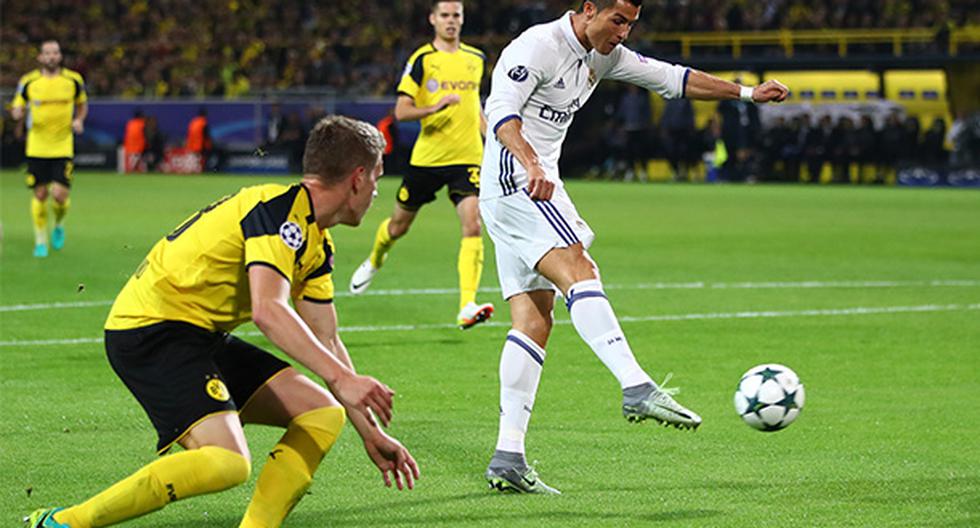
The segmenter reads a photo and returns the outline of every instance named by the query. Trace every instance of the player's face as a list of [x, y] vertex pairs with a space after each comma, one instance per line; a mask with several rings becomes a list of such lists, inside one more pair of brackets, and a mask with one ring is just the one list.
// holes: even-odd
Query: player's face
[[62, 56], [58, 42], [47, 42], [42, 45], [41, 50], [38, 56], [38, 60], [44, 68], [51, 70], [57, 69], [62, 60]]
[[442, 40], [455, 40], [459, 39], [460, 34], [464, 19], [462, 2], [454, 1], [447, 1], [436, 4], [429, 18], [430, 23], [434, 28], [437, 37]]
[[351, 205], [351, 217], [344, 224], [355, 226], [359, 225], [361, 221], [373, 202], [378, 193], [377, 188], [377, 182], [383, 173], [383, 163], [380, 156], [375, 166], [371, 170], [366, 170], [360, 175], [355, 177], [361, 179], [361, 186], [359, 191], [353, 198]]
[[638, 18], [640, 13], [640, 7], [634, 5], [626, 0], [618, 0], [614, 5], [597, 12], [594, 4], [586, 3], [585, 12], [587, 21], [586, 28], [586, 34], [590, 43], [597, 52], [603, 55], [611, 53], [616, 46], [625, 41]]

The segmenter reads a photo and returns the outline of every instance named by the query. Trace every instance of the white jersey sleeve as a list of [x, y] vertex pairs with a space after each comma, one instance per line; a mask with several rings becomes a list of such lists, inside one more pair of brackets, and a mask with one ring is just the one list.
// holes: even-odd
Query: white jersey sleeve
[[492, 72], [492, 89], [484, 107], [491, 133], [495, 134], [500, 125], [514, 118], [522, 119], [522, 112], [531, 96], [540, 85], [547, 83], [551, 76], [549, 71], [548, 62], [544, 57], [550, 57], [554, 52], [542, 53], [541, 48], [547, 46], [536, 39], [525, 38], [515, 40], [503, 50]]
[[685, 94], [686, 82], [691, 69], [686, 67], [665, 62], [645, 56], [622, 45], [618, 45], [609, 56], [609, 64], [610, 68], [602, 77], [631, 83], [655, 92], [665, 99], [682, 98]]

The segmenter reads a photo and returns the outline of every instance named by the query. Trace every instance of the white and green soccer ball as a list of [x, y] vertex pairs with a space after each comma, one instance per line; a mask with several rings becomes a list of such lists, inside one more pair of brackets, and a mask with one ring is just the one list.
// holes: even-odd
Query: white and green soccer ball
[[798, 416], [803, 407], [805, 399], [804, 387], [794, 370], [780, 364], [763, 364], [748, 370], [740, 379], [734, 397], [735, 409], [744, 422], [755, 429], [767, 432], [778, 431], [790, 425]]

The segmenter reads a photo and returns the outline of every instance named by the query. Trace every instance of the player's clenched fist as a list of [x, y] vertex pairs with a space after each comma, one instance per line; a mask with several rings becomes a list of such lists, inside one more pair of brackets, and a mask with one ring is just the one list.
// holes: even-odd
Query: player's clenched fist
[[753, 101], [758, 103], [773, 102], [781, 102], [785, 100], [789, 93], [788, 88], [777, 80], [768, 80], [754, 88], [752, 95]]
[[554, 190], [555, 184], [547, 179], [543, 169], [538, 165], [532, 165], [528, 170], [528, 191], [531, 198], [535, 200], [550, 200]]

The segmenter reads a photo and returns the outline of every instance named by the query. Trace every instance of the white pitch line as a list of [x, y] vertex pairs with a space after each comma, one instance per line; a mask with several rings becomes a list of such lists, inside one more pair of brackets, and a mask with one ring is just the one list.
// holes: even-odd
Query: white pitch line
[[0, 312], [12, 312], [40, 310], [76, 308], [80, 308], [102, 306], [110, 306], [113, 301], [80, 301], [76, 302], [57, 302], [47, 303], [25, 304], [6, 305], [0, 306]]
[[[713, 283], [709, 282], [667, 282], [628, 284], [608, 284], [603, 287], [608, 290], [658, 290], [681, 289], [821, 289], [844, 288], [890, 288], [913, 287], [980, 287], [980, 280], [968, 280], [875, 281], [805, 281]], [[98, 301], [59, 302], [28, 304], [0, 305], [0, 313], [12, 312], [110, 306], [113, 300]], [[457, 288], [422, 288], [420, 289], [403, 289], [369, 290], [359, 296], [397, 296], [454, 295], [458, 293]], [[485, 293], [498, 293], [500, 288], [480, 288], [479, 291]], [[337, 292], [336, 297], [340, 298], [355, 297], [348, 292]]]
[[947, 287], [980, 286], [980, 281], [974, 280], [925, 280], [921, 281], [812, 281], [790, 282], [748, 282], [726, 283], [713, 283], [709, 287], [715, 289], [760, 289], [821, 288], [886, 288], [909, 287]]
[[[973, 304], [961, 304], [871, 307], [861, 307], [825, 309], [753, 311], [709, 313], [675, 314], [619, 317], [621, 323], [667, 322], [702, 320], [750, 319], [773, 318], [835, 316], [852, 316], [886, 314], [967, 311], [980, 310], [980, 303]], [[374, 325], [340, 327], [339, 332], [346, 333], [404, 331], [456, 329], [456, 324], [432, 324]], [[0, 347], [17, 347], [91, 344], [102, 343], [102, 338], [90, 338], [58, 339], [26, 341], [0, 341]], [[485, 323], [480, 326], [495, 327], [509, 327], [510, 323], [497, 321]], [[261, 332], [251, 331], [235, 334], [240, 336], [249, 337], [260, 336]], [[567, 325], [572, 323], [568, 320], [557, 320], [556, 325]]]

